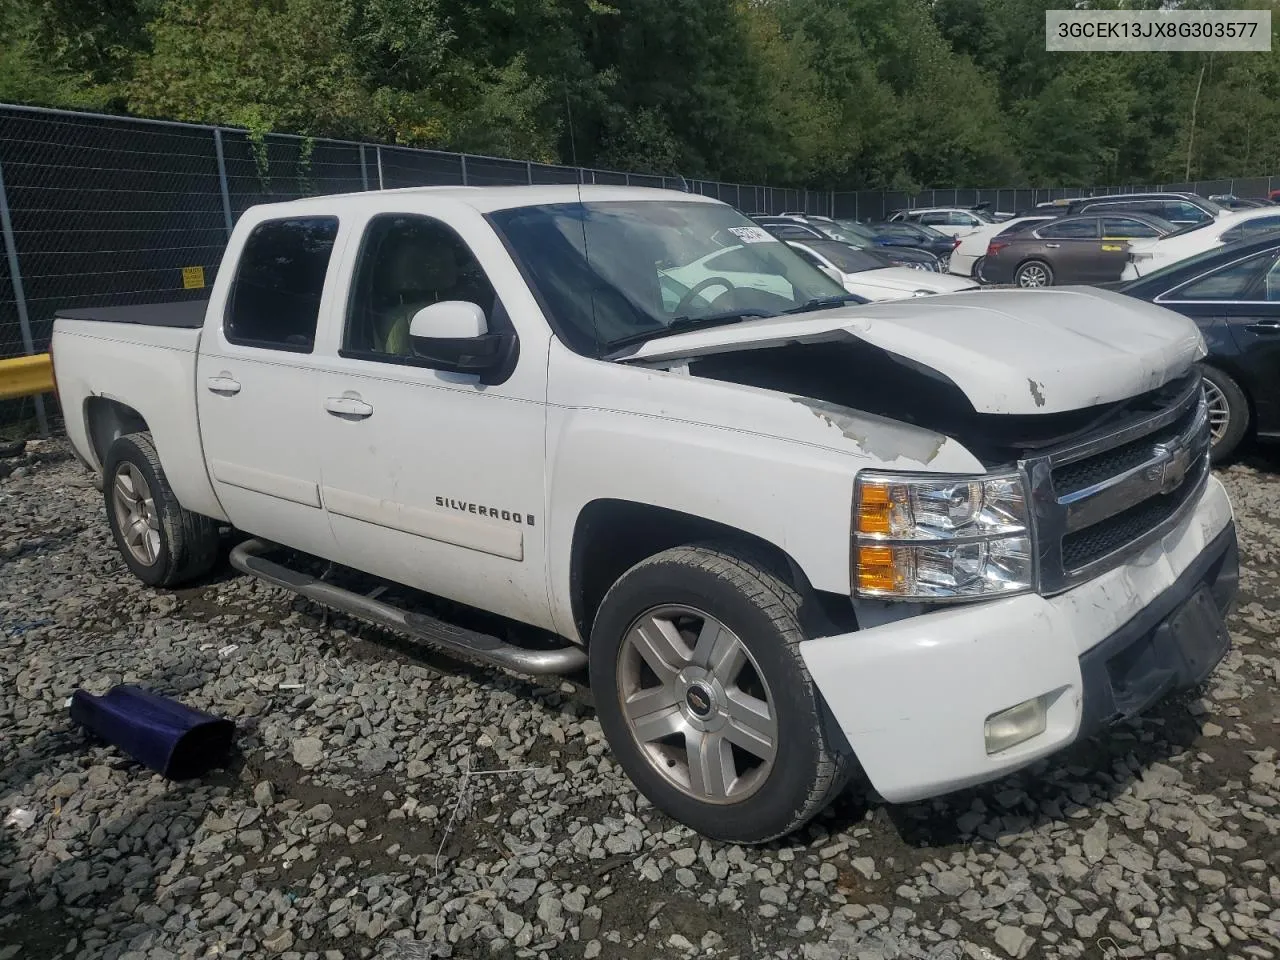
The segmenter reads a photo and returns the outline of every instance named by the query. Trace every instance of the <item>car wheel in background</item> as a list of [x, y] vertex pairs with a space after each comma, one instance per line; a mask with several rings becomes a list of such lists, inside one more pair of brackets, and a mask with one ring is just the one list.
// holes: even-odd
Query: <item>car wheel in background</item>
[[1052, 285], [1053, 281], [1053, 273], [1048, 264], [1038, 260], [1029, 260], [1019, 266], [1014, 277], [1014, 284], [1019, 287], [1026, 288], [1036, 288]]
[[644, 560], [625, 573], [606, 594], [595, 619], [590, 642], [590, 675], [598, 718], [615, 757], [638, 789], [666, 814], [708, 837], [731, 842], [759, 843], [790, 833], [815, 816], [846, 783], [852, 759], [837, 749], [827, 736], [820, 697], [798, 651], [804, 635], [798, 620], [800, 597], [762, 562], [721, 544], [673, 548]]
[[152, 586], [172, 586], [197, 578], [210, 570], [216, 561], [219, 544], [218, 526], [215, 520], [184, 510], [170, 488], [149, 433], [135, 433], [117, 438], [109, 449], [104, 466], [103, 494], [110, 527], [117, 547], [126, 565], [143, 582]]
[[972, 268], [972, 276], [977, 281], [984, 284], [988, 282], [983, 272], [985, 265], [985, 256], [977, 258], [974, 262]]
[[1212, 440], [1211, 458], [1214, 463], [1221, 463], [1233, 454], [1247, 434], [1250, 421], [1250, 410], [1247, 398], [1238, 383], [1230, 375], [1215, 367], [1203, 365], [1202, 369], [1204, 391]]

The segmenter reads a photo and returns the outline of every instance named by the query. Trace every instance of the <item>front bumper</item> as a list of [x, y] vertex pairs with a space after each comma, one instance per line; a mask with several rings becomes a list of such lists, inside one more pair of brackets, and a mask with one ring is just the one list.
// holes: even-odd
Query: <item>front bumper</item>
[[[1049, 597], [1032, 594], [948, 608], [848, 634], [804, 641], [799, 648], [810, 672], [874, 788], [891, 803], [921, 799], [997, 778], [1066, 746], [1106, 722], [1139, 712], [1170, 690], [1192, 686], [1204, 678], [1226, 651], [1225, 630], [1213, 638], [1185, 627], [1186, 616], [1173, 617], [1205, 586], [1220, 612], [1234, 599], [1239, 560], [1230, 503], [1220, 482], [1211, 476], [1196, 506], [1179, 526], [1125, 563], [1071, 590]], [[987, 755], [983, 729], [987, 717], [1040, 695], [1050, 701], [1045, 732], [995, 755]]]

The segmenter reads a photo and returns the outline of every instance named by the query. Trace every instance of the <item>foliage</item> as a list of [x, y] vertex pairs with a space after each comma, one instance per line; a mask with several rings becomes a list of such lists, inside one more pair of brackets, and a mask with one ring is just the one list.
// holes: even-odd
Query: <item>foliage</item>
[[[1047, 53], [1043, 17], [1059, 0], [488, 0], [149, 0], [0, 0], [0, 100], [100, 109], [246, 127], [255, 143], [272, 131], [362, 139], [631, 170], [825, 188], [1146, 183], [1280, 173], [1280, 43], [1272, 53]], [[1081, 0], [1093, 7], [1153, 7], [1161, 0]], [[1222, 6], [1205, 0], [1181, 0], [1181, 5]], [[1239, 0], [1274, 7], [1277, 0]]]

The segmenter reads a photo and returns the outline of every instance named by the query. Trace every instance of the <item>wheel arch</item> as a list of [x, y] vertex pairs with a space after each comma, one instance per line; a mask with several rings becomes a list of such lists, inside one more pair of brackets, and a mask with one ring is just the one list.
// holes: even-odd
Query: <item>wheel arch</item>
[[603, 498], [588, 502], [579, 513], [574, 526], [570, 562], [570, 595], [574, 624], [583, 640], [588, 642], [595, 615], [606, 592], [628, 569], [646, 558], [673, 547], [699, 543], [730, 545], [757, 559], [802, 596], [802, 615], [811, 636], [830, 629], [852, 629], [853, 609], [847, 597], [838, 597], [814, 589], [800, 566], [786, 550], [757, 535], [725, 524], [663, 507], [625, 499]]
[[133, 433], [150, 431], [150, 427], [142, 414], [132, 407], [120, 401], [101, 396], [90, 396], [85, 399], [83, 415], [91, 453], [96, 461], [96, 468], [101, 472], [105, 467], [107, 454], [112, 444], [122, 436]]

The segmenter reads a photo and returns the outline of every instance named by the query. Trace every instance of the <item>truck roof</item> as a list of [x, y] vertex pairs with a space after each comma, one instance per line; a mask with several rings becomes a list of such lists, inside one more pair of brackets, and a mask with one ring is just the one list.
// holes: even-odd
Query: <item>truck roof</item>
[[319, 196], [256, 206], [285, 214], [300, 215], [338, 212], [345, 208], [355, 207], [365, 210], [404, 210], [406, 198], [420, 198], [424, 200], [450, 200], [483, 213], [517, 207], [567, 203], [589, 202], [659, 200], [669, 202], [720, 203], [716, 198], [681, 191], [639, 187], [565, 184], [560, 185], [504, 186], [434, 186], [404, 188]]

